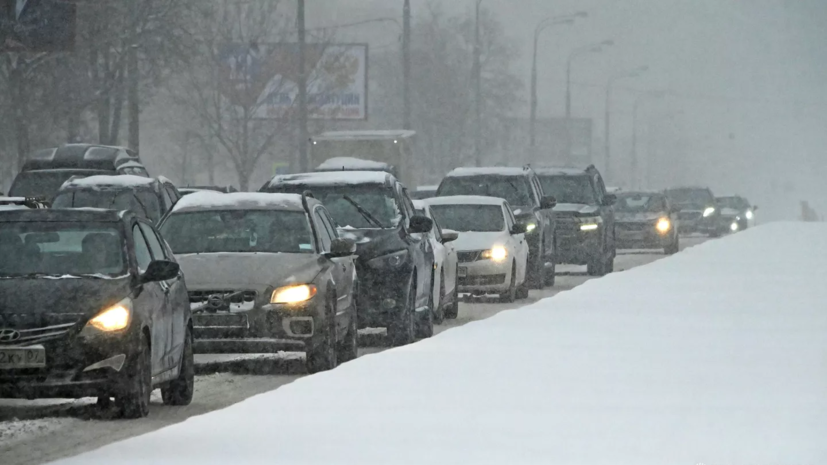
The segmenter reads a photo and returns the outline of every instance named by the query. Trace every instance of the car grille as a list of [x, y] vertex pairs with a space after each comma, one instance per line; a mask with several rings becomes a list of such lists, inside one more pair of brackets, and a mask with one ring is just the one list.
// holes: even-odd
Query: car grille
[[230, 310], [230, 306], [236, 307], [243, 306], [252, 308], [257, 299], [257, 292], [250, 290], [200, 290], [189, 292], [189, 298], [192, 309], [201, 309], [209, 311], [225, 311]]
[[690, 211], [684, 211], [679, 213], [679, 220], [686, 221], [695, 221], [701, 219], [702, 216], [702, 212]]
[[38, 344], [60, 338], [81, 321], [84, 315], [71, 313], [67, 314], [16, 314], [2, 313], [0, 317], [0, 330], [15, 330], [19, 335], [12, 341], [0, 341], [0, 345], [29, 345]]
[[482, 251], [461, 251], [457, 253], [458, 262], [463, 263], [469, 263], [474, 262], [478, 260]]
[[654, 224], [642, 222], [634, 222], [632, 223], [617, 223], [616, 228], [616, 232], [634, 232], [647, 231], [655, 228]]
[[460, 286], [496, 285], [505, 283], [506, 274], [497, 274], [495, 275], [471, 276], [458, 278], [458, 282]]

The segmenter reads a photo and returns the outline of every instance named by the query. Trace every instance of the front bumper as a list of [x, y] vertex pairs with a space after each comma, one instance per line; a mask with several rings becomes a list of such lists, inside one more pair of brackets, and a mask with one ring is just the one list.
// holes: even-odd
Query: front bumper
[[491, 293], [502, 293], [509, 290], [511, 281], [512, 265], [512, 261], [506, 259], [501, 262], [497, 262], [490, 260], [483, 259], [474, 262], [460, 263], [458, 271], [457, 283], [459, 292], [480, 294]]
[[720, 231], [720, 216], [714, 215], [707, 217], [703, 217], [703, 211], [681, 211], [679, 215], [679, 224], [678, 229], [681, 234], [696, 233], [712, 234]]
[[397, 320], [404, 311], [409, 298], [409, 293], [411, 288], [412, 266], [403, 266], [395, 269], [385, 268], [372, 268], [366, 265], [360, 265], [356, 271], [359, 278], [359, 294], [358, 325], [360, 329], [372, 327], [387, 327]]
[[558, 240], [555, 263], [562, 264], [584, 265], [599, 257], [603, 248], [602, 240], [604, 233], [602, 224], [599, 225], [598, 229], [590, 231], [584, 231], [580, 230], [580, 223], [569, 220], [558, 220], [557, 235]]
[[633, 249], [664, 248], [671, 244], [673, 240], [672, 229], [664, 233], [660, 233], [656, 228], [656, 223], [652, 222], [631, 222], [625, 223], [621, 222], [616, 224], [616, 244], [619, 249]]

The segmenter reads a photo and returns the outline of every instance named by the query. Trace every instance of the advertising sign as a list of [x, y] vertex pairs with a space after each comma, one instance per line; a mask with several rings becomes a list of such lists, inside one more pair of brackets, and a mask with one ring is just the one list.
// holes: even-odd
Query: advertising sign
[[[246, 108], [259, 118], [284, 118], [298, 109], [299, 44], [289, 43], [273, 44], [226, 44], [221, 51], [220, 82], [223, 95], [232, 106]], [[308, 116], [312, 119], [366, 120], [368, 115], [367, 99], [368, 85], [368, 44], [307, 44], [305, 48], [305, 67], [308, 77], [307, 82]]]
[[65, 0], [0, 0], [0, 52], [46, 52], [69, 51], [74, 47], [76, 19], [76, 5], [72, 2]]

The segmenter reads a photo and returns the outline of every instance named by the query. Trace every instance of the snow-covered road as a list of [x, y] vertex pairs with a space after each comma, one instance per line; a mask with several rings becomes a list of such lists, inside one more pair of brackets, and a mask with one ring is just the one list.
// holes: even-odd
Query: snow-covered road
[[[302, 359], [288, 356], [275, 360], [261, 361], [255, 365], [256, 369], [270, 371], [269, 375], [254, 375], [242, 374], [248, 367], [248, 363], [230, 362], [214, 357], [200, 357], [200, 372], [205, 373], [197, 378], [195, 398], [192, 405], [183, 408], [162, 406], [157, 391], [149, 418], [135, 421], [112, 421], [107, 418], [107, 412], [97, 409], [92, 400], [70, 401], [38, 401], [0, 400], [0, 464], [7, 465], [37, 464], [75, 455], [118, 441], [149, 432], [184, 421], [191, 417], [227, 407], [250, 397], [279, 388], [303, 377], [304, 365]], [[528, 305], [561, 292], [573, 289], [589, 280], [582, 267], [562, 267], [557, 286], [540, 292], [532, 291], [529, 299], [513, 304], [504, 304], [482, 301], [461, 304], [459, 318], [437, 327], [437, 333], [491, 317], [505, 310]], [[616, 271], [623, 271], [661, 259], [664, 255], [648, 252], [621, 253], [616, 262]], [[360, 349], [360, 357], [385, 350], [380, 344]], [[683, 242], [687, 247], [700, 243], [702, 239], [691, 239]], [[365, 335], [369, 343], [381, 342], [381, 339]]]

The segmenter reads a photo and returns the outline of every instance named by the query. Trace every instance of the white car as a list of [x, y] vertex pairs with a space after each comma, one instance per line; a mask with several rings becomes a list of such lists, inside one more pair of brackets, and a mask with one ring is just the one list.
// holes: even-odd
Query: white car
[[458, 261], [455, 243], [458, 237], [458, 232], [441, 228], [439, 222], [435, 219], [427, 202], [420, 200], [413, 200], [414, 207], [417, 214], [423, 215], [434, 220], [433, 228], [427, 235], [434, 254], [433, 301], [435, 310], [436, 322], [440, 323], [445, 319], [456, 319], [458, 314], [459, 296], [457, 277]]
[[526, 280], [526, 273], [529, 250], [525, 235], [527, 226], [517, 222], [510, 206], [503, 198], [477, 196], [448, 196], [427, 199], [431, 212], [442, 227], [460, 232], [455, 242], [459, 263], [458, 273], [459, 291], [476, 295], [491, 294], [498, 294], [503, 302], [511, 302], [518, 298], [528, 298], [528, 284]]

